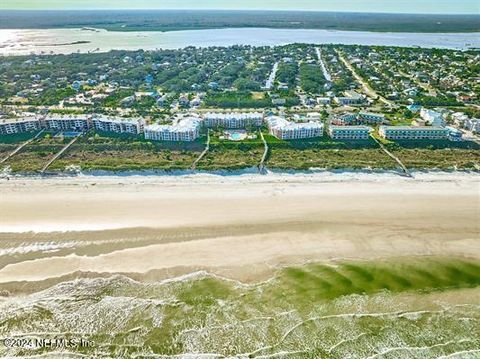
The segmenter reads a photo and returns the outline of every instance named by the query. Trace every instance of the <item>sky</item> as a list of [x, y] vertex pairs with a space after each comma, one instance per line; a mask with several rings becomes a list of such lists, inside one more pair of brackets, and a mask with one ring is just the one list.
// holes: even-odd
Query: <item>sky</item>
[[38, 0], [0, 0], [0, 9], [50, 10], [81, 9], [231, 9], [282, 10], [331, 11], [369, 12], [404, 13], [449, 14], [480, 14], [480, 0], [172, 0]]

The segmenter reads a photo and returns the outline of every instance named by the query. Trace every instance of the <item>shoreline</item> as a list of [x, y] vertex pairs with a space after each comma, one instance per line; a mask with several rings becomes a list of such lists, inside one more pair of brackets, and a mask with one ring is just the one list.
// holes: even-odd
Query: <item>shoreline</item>
[[[260, 173], [257, 167], [252, 167], [248, 168], [230, 170], [226, 169], [218, 170], [193, 170], [189, 169], [167, 170], [160, 169], [156, 170], [125, 170], [119, 171], [97, 170], [63, 171], [48, 171], [43, 174], [36, 172], [11, 172], [6, 170], [0, 171], [0, 185], [2, 180], [28, 178], [33, 178], [52, 179], [56, 178], [107, 177], [130, 177], [134, 176], [151, 177], [173, 177], [196, 176], [206, 176], [231, 177], [247, 175], [258, 176], [268, 178], [272, 176], [291, 175], [319, 176], [323, 175], [327, 176], [354, 175], [395, 175], [401, 177], [409, 177], [400, 169], [387, 169], [373, 168], [357, 169], [353, 168], [331, 169], [321, 169], [314, 168], [306, 170], [290, 169], [292, 170], [280, 169], [270, 169], [266, 168], [266, 172]], [[434, 168], [412, 169], [408, 171], [412, 176], [429, 174], [442, 176], [443, 175], [476, 175], [480, 176], [480, 170], [454, 169], [450, 170]]]
[[[99, 32], [124, 33], [130, 33], [134, 32], [141, 33], [161, 33], [165, 34], [179, 32], [211, 30], [224, 30], [249, 29], [288, 30], [320, 30], [334, 33], [339, 32], [366, 33], [373, 34], [377, 33], [384, 34], [421, 34], [444, 35], [475, 34], [480, 34], [480, 28], [475, 30], [463, 31], [410, 31], [403, 29], [398, 31], [392, 30], [382, 30], [342, 28], [333, 29], [325, 27], [292, 27], [258, 26], [230, 26], [194, 27], [196, 28], [188, 27], [178, 28], [154, 29], [144, 28], [146, 29], [130, 28], [107, 28], [96, 26], [86, 29], [84, 27], [72, 26], [62, 26], [26, 28], [10, 27], [0, 27], [0, 30], [8, 30], [17, 31], [24, 30], [33, 31], [56, 30], [79, 30], [87, 32]], [[416, 47], [414, 44], [409, 47]]]

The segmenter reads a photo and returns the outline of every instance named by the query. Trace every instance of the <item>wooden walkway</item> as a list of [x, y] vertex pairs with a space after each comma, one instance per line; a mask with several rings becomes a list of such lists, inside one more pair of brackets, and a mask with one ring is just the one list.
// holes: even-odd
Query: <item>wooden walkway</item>
[[28, 140], [20, 145], [13, 151], [0, 161], [0, 165], [1, 164], [5, 162], [17, 153], [21, 151], [25, 146], [29, 144], [40, 136], [44, 131], [43, 129], [37, 133], [34, 137]]
[[265, 139], [264, 138], [263, 134], [260, 130], [260, 136], [264, 145], [264, 153], [263, 153], [261, 161], [258, 167], [259, 168], [259, 172], [263, 174], [266, 173], [265, 164], [266, 159], [268, 154], [269, 148], [267, 143]]
[[409, 171], [408, 171], [407, 167], [403, 164], [399, 158], [392, 153], [379, 141], [375, 138], [376, 137], [371, 136], [374, 140], [387, 155], [396, 161], [401, 168], [405, 175], [409, 177], [413, 177]]
[[41, 172], [42, 174], [45, 173], [45, 172], [55, 160], [59, 158], [71, 145], [76, 142], [78, 138], [82, 136], [82, 134], [79, 135], [75, 137], [65, 146], [42, 168]]
[[204, 150], [193, 163], [191, 167], [192, 170], [195, 170], [197, 165], [201, 160], [207, 153], [209, 151], [210, 145], [210, 133], [208, 129], [207, 134], [207, 141], [206, 146]]

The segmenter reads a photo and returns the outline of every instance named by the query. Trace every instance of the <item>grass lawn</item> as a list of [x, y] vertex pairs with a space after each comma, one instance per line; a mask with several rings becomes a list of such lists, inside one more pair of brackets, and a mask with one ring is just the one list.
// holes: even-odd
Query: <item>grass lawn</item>
[[225, 136], [224, 132], [220, 131], [210, 131], [210, 146], [218, 146], [226, 148], [249, 148], [253, 146], [263, 146], [263, 142], [260, 137], [258, 131], [247, 131], [248, 135], [254, 135], [257, 137], [254, 139], [247, 139], [240, 141], [234, 141], [227, 139], [220, 139], [220, 136]]
[[265, 98], [265, 92], [252, 92], [252, 99], [257, 100], [261, 100]]

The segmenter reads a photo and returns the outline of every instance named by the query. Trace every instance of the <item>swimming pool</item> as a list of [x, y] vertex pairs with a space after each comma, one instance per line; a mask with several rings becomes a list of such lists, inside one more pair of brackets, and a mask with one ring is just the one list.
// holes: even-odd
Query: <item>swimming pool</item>
[[239, 141], [243, 140], [247, 138], [247, 132], [244, 130], [233, 130], [229, 131], [225, 131], [225, 135], [228, 140], [235, 141]]

